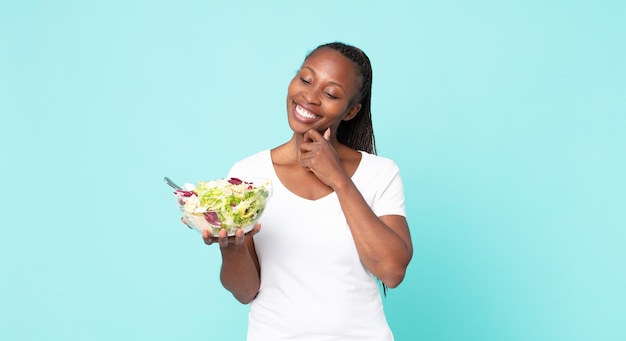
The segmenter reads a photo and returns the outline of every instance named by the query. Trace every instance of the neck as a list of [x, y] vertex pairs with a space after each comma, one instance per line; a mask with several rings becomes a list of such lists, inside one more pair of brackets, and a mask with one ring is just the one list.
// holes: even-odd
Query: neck
[[[294, 133], [289, 141], [288, 141], [278, 148], [283, 156], [293, 161], [298, 161], [300, 152], [300, 145], [305, 142], [303, 134]], [[336, 149], [341, 147], [337, 140], [335, 136], [331, 136], [331, 145]]]

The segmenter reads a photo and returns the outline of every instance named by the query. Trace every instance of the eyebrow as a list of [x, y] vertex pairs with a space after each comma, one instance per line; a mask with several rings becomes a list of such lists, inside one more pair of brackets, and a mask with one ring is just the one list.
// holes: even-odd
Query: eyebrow
[[[345, 90], [342, 85], [333, 81], [328, 82], [339, 87], [345, 92]], [[315, 70], [308, 66], [304, 66], [303, 68], [305, 68], [311, 71], [314, 75], [316, 74]]]

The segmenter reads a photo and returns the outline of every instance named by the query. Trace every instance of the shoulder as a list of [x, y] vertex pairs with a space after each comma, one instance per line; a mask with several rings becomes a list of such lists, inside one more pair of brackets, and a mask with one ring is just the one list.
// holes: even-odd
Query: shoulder
[[379, 173], [394, 173], [399, 172], [399, 168], [394, 160], [389, 158], [361, 151], [362, 158], [361, 161], [364, 169], [370, 172]]
[[357, 173], [353, 180], [356, 186], [357, 186], [372, 209], [377, 216], [392, 215], [406, 215], [404, 204], [404, 190], [399, 168], [393, 159], [362, 152], [362, 160]]
[[235, 164], [243, 164], [256, 163], [266, 161], [270, 154], [268, 149], [266, 149], [246, 157], [236, 162]]
[[268, 163], [271, 167], [271, 156], [269, 150], [263, 150], [242, 159], [233, 164], [229, 173], [232, 175], [245, 176], [249, 176], [257, 173], [263, 169], [267, 167]]

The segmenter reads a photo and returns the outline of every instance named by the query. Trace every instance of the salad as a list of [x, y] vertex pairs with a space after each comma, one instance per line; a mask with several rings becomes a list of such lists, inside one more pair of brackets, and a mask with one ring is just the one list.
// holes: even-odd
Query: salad
[[181, 188], [174, 192], [180, 209], [187, 224], [199, 231], [207, 229], [216, 237], [221, 229], [226, 229], [229, 235], [234, 235], [235, 231], [240, 228], [247, 232], [252, 229], [264, 211], [267, 201], [271, 194], [271, 184], [269, 179], [242, 179], [231, 177], [232, 178], [207, 181], [200, 181], [195, 185], [187, 183]]

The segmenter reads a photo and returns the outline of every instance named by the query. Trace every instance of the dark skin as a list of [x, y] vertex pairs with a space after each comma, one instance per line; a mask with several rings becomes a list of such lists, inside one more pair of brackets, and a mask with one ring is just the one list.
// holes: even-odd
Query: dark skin
[[[287, 103], [288, 121], [293, 134], [288, 142], [271, 150], [271, 155], [275, 171], [283, 185], [298, 196], [311, 200], [316, 200], [335, 192], [350, 228], [360, 259], [367, 269], [389, 287], [396, 287], [403, 279], [413, 251], [408, 225], [405, 217], [396, 215], [376, 216], [368, 205], [351, 179], [361, 160], [361, 153], [338, 142], [335, 133], [341, 121], [351, 119], [358, 115], [361, 105], [357, 102], [362, 79], [355, 64], [336, 50], [321, 48], [306, 59], [298, 73], [291, 82], [288, 89]], [[219, 237], [212, 237], [206, 229], [202, 234], [205, 244], [219, 244], [223, 260], [220, 278], [224, 286], [242, 303], [248, 303], [254, 299], [260, 287], [260, 268], [254, 245], [254, 235], [260, 232], [261, 226], [257, 225], [246, 235], [239, 229], [233, 237], [228, 237], [225, 230], [220, 231]]]

